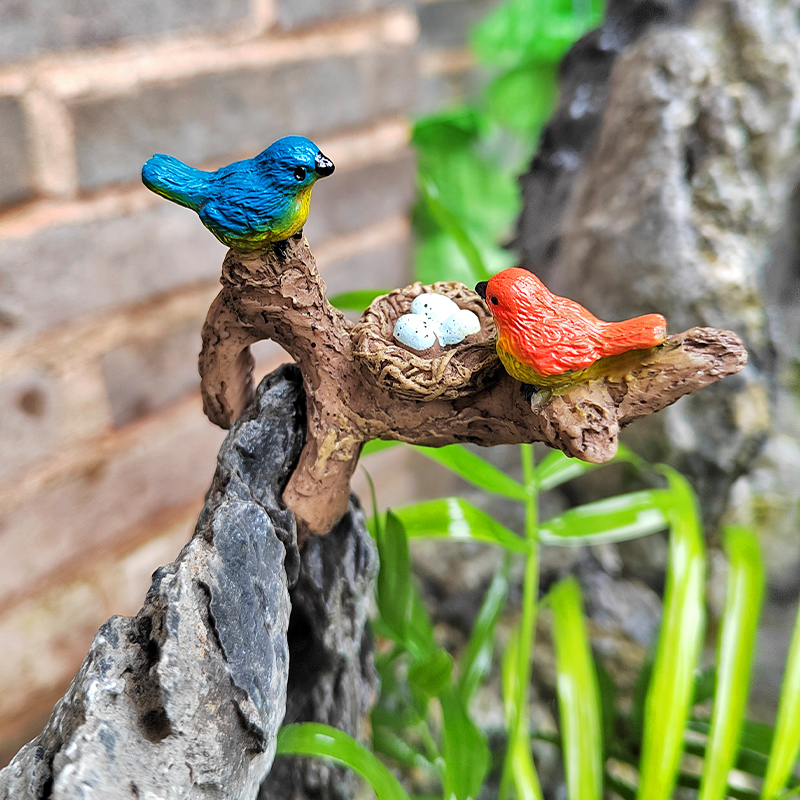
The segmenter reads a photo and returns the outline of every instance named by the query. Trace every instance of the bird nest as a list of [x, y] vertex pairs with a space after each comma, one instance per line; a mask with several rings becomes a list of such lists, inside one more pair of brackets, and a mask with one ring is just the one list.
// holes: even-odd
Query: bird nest
[[[371, 373], [377, 384], [406, 399], [427, 401], [443, 398], [453, 399], [475, 393], [491, 384], [499, 365], [495, 347], [496, 331], [494, 323], [484, 304], [477, 294], [462, 283], [451, 281], [424, 285], [419, 282], [376, 298], [367, 309], [353, 331], [354, 355]], [[443, 347], [437, 344], [425, 351], [415, 351], [398, 344], [393, 337], [394, 324], [400, 316], [409, 312], [412, 299], [425, 292], [434, 292], [450, 297], [460, 308], [474, 311], [481, 323], [481, 331], [466, 337], [460, 344]]]

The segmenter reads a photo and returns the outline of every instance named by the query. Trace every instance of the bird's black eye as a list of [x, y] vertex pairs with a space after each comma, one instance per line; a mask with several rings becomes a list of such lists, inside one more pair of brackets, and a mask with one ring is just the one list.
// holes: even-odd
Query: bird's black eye
[[488, 299], [495, 305], [498, 305], [498, 299], [495, 297], [497, 296], [492, 296]]
[[301, 181], [305, 179], [306, 175], [306, 170], [303, 166], [298, 166], [294, 171], [294, 176], [297, 181]]

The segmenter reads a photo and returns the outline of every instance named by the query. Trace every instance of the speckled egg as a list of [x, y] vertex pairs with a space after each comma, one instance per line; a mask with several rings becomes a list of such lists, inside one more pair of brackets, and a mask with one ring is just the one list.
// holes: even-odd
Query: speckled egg
[[420, 351], [428, 349], [437, 341], [436, 324], [424, 316], [416, 314], [405, 314], [398, 318], [393, 329], [393, 337], [400, 343], [412, 349]]
[[417, 296], [412, 302], [410, 308], [410, 312], [415, 315], [420, 315], [432, 320], [439, 322], [445, 321], [452, 315], [459, 310], [459, 306], [452, 300], [448, 297], [437, 293], [424, 293]]
[[444, 346], [460, 343], [466, 336], [479, 332], [481, 328], [480, 320], [476, 314], [467, 309], [459, 309], [447, 318], [444, 322], [440, 323], [437, 334], [440, 344]]

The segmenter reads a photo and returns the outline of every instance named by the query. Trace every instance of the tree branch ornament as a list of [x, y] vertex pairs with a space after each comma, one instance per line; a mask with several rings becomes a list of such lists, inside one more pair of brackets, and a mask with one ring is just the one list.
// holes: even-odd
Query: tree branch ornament
[[[528, 345], [553, 337], [548, 360], [531, 359], [509, 339], [507, 317], [459, 282], [415, 283], [375, 299], [356, 325], [331, 305], [308, 243], [299, 229], [291, 238], [254, 248], [251, 237], [241, 246], [234, 240], [222, 266], [222, 290], [212, 304], [203, 328], [199, 365], [204, 411], [211, 421], [226, 429], [238, 418], [253, 396], [253, 360], [249, 347], [259, 340], [272, 339], [290, 353], [302, 372], [307, 412], [305, 445], [282, 496], [286, 506], [296, 515], [299, 540], [328, 533], [347, 511], [351, 479], [364, 443], [376, 438], [431, 446], [470, 443], [486, 446], [541, 441], [583, 460], [599, 464], [614, 457], [621, 428], [745, 367], [747, 352], [734, 332], [698, 327], [667, 338], [664, 318], [656, 314], [623, 323], [604, 323], [574, 302], [550, 294], [531, 274], [521, 280], [541, 293], [535, 300], [546, 312], [532, 330]], [[397, 319], [408, 312], [415, 296], [435, 291], [477, 315], [481, 329], [458, 344], [417, 352], [400, 345], [392, 335]], [[333, 172], [333, 164], [311, 142], [299, 149], [309, 168], [324, 158], [322, 175]], [[559, 362], [558, 343], [571, 338], [572, 355]], [[497, 276], [492, 297], [509, 288]], [[505, 370], [537, 385], [528, 388]], [[303, 212], [307, 215], [310, 186], [304, 196]], [[517, 284], [522, 270], [507, 270]], [[558, 374], [544, 377], [541, 365]], [[284, 160], [282, 170], [291, 170], [291, 162]], [[493, 313], [501, 327], [500, 343]], [[201, 205], [197, 211], [208, 226]], [[477, 287], [485, 297], [487, 286]]]
[[[306, 440], [298, 464], [283, 493], [284, 502], [297, 516], [299, 537], [326, 534], [347, 510], [350, 482], [363, 444], [372, 439], [392, 439], [420, 445], [439, 446], [455, 443], [490, 445], [542, 441], [584, 460], [600, 464], [615, 456], [620, 428], [639, 418], [660, 410], [681, 397], [743, 369], [747, 353], [735, 333], [698, 327], [665, 339], [663, 344], [610, 358], [604, 373], [559, 389], [538, 391], [528, 400], [522, 384], [503, 370], [496, 352], [496, 326], [478, 294], [458, 282], [417, 283], [377, 298], [354, 325], [330, 304], [308, 243], [303, 237], [280, 248], [245, 254], [230, 250], [223, 264], [222, 290], [211, 306], [203, 331], [203, 346], [200, 358], [201, 388], [206, 415], [216, 424], [228, 428], [246, 406], [253, 392], [251, 344], [268, 337], [286, 349], [301, 368], [306, 396]], [[395, 320], [408, 311], [414, 296], [433, 290], [479, 315], [481, 330], [460, 344], [415, 354], [394, 342], [391, 334]]]

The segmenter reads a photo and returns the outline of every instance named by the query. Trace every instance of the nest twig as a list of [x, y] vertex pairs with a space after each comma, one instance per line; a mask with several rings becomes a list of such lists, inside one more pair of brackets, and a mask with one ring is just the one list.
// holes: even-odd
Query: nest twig
[[616, 453], [619, 430], [633, 420], [662, 409], [683, 396], [741, 370], [748, 359], [741, 341], [732, 332], [698, 327], [669, 338], [663, 347], [647, 351], [626, 373], [578, 385], [550, 397], [539, 395], [531, 406], [517, 381], [499, 369], [490, 345], [493, 334], [491, 319], [472, 290], [456, 283], [438, 285], [460, 305], [476, 311], [482, 319], [482, 332], [453, 349], [427, 355], [401, 349], [391, 338], [393, 322], [423, 288], [419, 283], [378, 299], [355, 327], [326, 300], [324, 285], [306, 240], [289, 242], [286, 247], [246, 255], [230, 250], [223, 265], [222, 290], [211, 307], [204, 328], [200, 367], [204, 408], [211, 421], [228, 428], [252, 396], [252, 361], [248, 346], [263, 338], [273, 339], [288, 351], [301, 368], [306, 393], [307, 427], [304, 449], [282, 497], [297, 518], [299, 537], [326, 534], [347, 510], [350, 480], [364, 442], [377, 438], [436, 446], [460, 442], [488, 445], [543, 441], [583, 460], [601, 464]]

